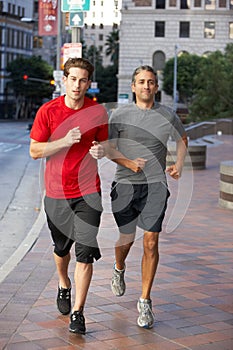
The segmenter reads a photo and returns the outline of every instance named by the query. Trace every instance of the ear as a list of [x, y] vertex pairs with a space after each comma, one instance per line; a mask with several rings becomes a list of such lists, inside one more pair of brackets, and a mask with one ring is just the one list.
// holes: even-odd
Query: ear
[[135, 91], [135, 84], [133, 83], [131, 83], [131, 89], [134, 94]]

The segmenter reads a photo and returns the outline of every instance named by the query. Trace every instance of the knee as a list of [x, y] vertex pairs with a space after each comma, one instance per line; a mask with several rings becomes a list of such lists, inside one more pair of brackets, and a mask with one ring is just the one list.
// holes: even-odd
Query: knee
[[158, 234], [156, 233], [149, 233], [149, 232], [144, 234], [144, 249], [145, 253], [146, 253], [150, 255], [157, 255], [159, 254], [158, 249]]

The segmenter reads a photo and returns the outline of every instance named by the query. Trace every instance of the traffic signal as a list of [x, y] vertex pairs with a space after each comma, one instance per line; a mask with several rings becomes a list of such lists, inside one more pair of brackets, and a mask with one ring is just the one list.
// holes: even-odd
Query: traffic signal
[[97, 102], [97, 97], [95, 96], [91, 99], [96, 102]]
[[28, 79], [28, 75], [24, 74], [26, 75], [23, 75], [23, 79], [26, 81]]
[[55, 80], [50, 80], [50, 85], [53, 85], [51, 86], [55, 85]]

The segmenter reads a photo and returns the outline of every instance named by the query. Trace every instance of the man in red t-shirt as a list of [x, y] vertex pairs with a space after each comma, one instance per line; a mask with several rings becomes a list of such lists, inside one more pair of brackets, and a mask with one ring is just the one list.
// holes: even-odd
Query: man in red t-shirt
[[[45, 197], [44, 201], [48, 224], [54, 245], [54, 258], [59, 279], [57, 301], [57, 306], [60, 312], [65, 315], [71, 312], [69, 330], [74, 333], [85, 334], [86, 329], [83, 311], [93, 271], [93, 260], [98, 260], [101, 256], [97, 240], [97, 236], [102, 210], [100, 188], [100, 179], [98, 174], [97, 161], [104, 153], [103, 143], [107, 140], [108, 136], [107, 114], [104, 108], [85, 96], [91, 82], [91, 76], [94, 70], [93, 66], [88, 60], [81, 58], [69, 58], [65, 64], [64, 69], [64, 82], [66, 89], [66, 94], [47, 102], [38, 111], [31, 132], [30, 154], [33, 159], [46, 158], [45, 181]], [[75, 290], [75, 299], [73, 308], [71, 310], [71, 283], [68, 273], [70, 258], [70, 250], [74, 242], [75, 244], [76, 265], [74, 274]]]

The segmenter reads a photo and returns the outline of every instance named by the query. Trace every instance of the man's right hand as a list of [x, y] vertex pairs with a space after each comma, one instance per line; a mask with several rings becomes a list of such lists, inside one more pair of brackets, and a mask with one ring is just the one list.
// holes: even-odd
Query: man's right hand
[[133, 160], [132, 160], [130, 164], [130, 167], [129, 167], [132, 171], [136, 173], [141, 172], [144, 168], [146, 164], [147, 160], [143, 158], [137, 158]]
[[76, 128], [71, 129], [66, 135], [64, 138], [64, 140], [67, 148], [68, 147], [69, 147], [76, 143], [79, 143], [81, 139], [81, 133], [79, 127], [74, 127]]

